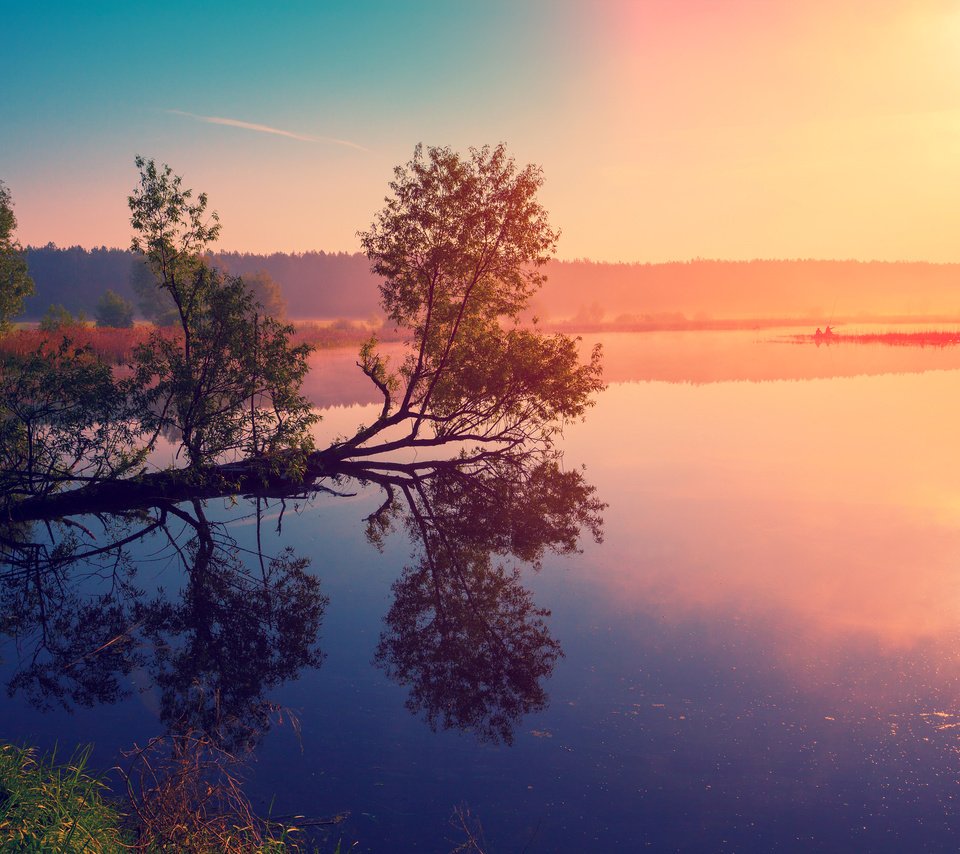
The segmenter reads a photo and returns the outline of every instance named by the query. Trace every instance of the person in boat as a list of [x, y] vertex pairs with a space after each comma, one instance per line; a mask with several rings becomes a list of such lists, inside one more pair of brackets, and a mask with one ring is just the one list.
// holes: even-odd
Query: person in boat
[[817, 327], [814, 337], [817, 338], [821, 338], [823, 335], [823, 333], [819, 327]]

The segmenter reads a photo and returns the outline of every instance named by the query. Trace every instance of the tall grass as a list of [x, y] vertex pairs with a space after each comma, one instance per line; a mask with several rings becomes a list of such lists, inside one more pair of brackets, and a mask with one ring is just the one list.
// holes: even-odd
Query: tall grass
[[302, 850], [290, 835], [297, 828], [266, 820], [256, 815], [244, 792], [238, 773], [243, 761], [215, 744], [210, 737], [197, 731], [152, 739], [144, 748], [136, 748], [126, 755], [132, 759], [130, 766], [121, 772], [126, 784], [129, 803], [136, 826], [136, 849], [143, 851], [179, 851], [244, 854], [248, 852], [285, 852]]
[[[105, 363], [117, 365], [126, 364], [131, 360], [135, 347], [146, 342], [157, 327], [146, 325], [122, 328], [97, 327], [75, 324], [55, 330], [20, 329], [0, 337], [0, 353], [24, 357], [39, 350], [56, 350], [64, 338], [68, 338], [74, 346], [83, 347], [89, 346]], [[165, 337], [176, 337], [179, 333], [172, 328], [163, 328], [158, 331]]]
[[122, 815], [104, 798], [106, 786], [85, 771], [91, 748], [79, 749], [66, 764], [56, 764], [55, 755], [39, 757], [34, 749], [2, 744], [0, 748], [0, 848], [4, 851], [31, 852], [125, 852], [129, 850], [122, 826]]
[[[219, 854], [288, 854], [320, 850], [296, 837], [297, 828], [288, 823], [259, 818], [252, 810], [234, 770], [237, 760], [215, 746], [204, 736], [188, 735], [152, 740], [146, 749], [136, 750], [134, 764], [123, 773], [128, 798], [116, 799], [103, 781], [86, 772], [91, 747], [79, 749], [66, 764], [57, 764], [55, 754], [39, 757], [34, 749], [0, 743], [0, 851], [52, 854], [112, 854], [116, 852]], [[308, 825], [337, 825], [345, 816], [304, 823]]]

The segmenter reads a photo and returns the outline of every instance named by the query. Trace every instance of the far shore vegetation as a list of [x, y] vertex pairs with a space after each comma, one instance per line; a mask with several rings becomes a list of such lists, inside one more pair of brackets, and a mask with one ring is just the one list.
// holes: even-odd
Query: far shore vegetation
[[[827, 341], [815, 337], [815, 329], [826, 326], [821, 318], [688, 319], [682, 316], [650, 317], [625, 316], [611, 321], [589, 322], [574, 320], [540, 322], [537, 327], [544, 332], [580, 335], [585, 334], [767, 330], [804, 328], [810, 331], [791, 335], [790, 340], [800, 343], [811, 341], [823, 343], [870, 344], [910, 347], [951, 347], [960, 344], [960, 317], [928, 316], [838, 318], [834, 323], [834, 335]], [[143, 345], [155, 334], [175, 339], [179, 333], [175, 327], [157, 327], [149, 321], [138, 321], [127, 327], [109, 327], [67, 314], [56, 322], [14, 324], [8, 333], [0, 338], [0, 354], [22, 357], [40, 350], [56, 349], [65, 337], [75, 345], [89, 350], [108, 365], [121, 366], [129, 364], [137, 347]], [[338, 318], [327, 320], [291, 321], [291, 342], [296, 345], [308, 345], [315, 351], [359, 348], [374, 334], [382, 344], [409, 341], [409, 334], [374, 320]], [[938, 328], [904, 331], [904, 327], [920, 324]], [[880, 327], [866, 331], [865, 326]]]
[[[544, 267], [547, 282], [531, 302], [527, 314], [551, 321], [563, 318], [578, 323], [658, 322], [769, 318], [809, 319], [823, 325], [843, 317], [865, 321], [868, 315], [885, 319], [912, 316], [960, 318], [960, 303], [957, 299], [960, 264], [811, 260], [697, 260], [637, 264], [550, 259]], [[382, 316], [376, 276], [371, 272], [368, 258], [361, 252], [243, 253], [211, 250], [209, 265], [244, 278], [264, 273], [280, 286], [287, 319], [343, 318], [358, 319]], [[23, 255], [36, 286], [34, 295], [25, 299], [23, 319], [37, 322], [54, 303], [93, 318], [102, 295], [108, 288], [137, 306], [139, 317], [148, 317], [139, 305], [142, 262], [128, 249], [48, 246], [24, 248]]]
[[[55, 348], [66, 337], [77, 346], [88, 348], [107, 363], [116, 366], [130, 364], [137, 347], [146, 344], [154, 333], [175, 341], [182, 333], [175, 327], [158, 327], [150, 322], [137, 322], [127, 327], [113, 327], [98, 325], [71, 317], [55, 325], [21, 324], [0, 338], [0, 353], [21, 356], [43, 349]], [[294, 345], [309, 345], [312, 349], [358, 348], [374, 333], [381, 342], [406, 341], [410, 336], [363, 320], [335, 319], [328, 321], [301, 321], [291, 323], [292, 331], [290, 339]]]

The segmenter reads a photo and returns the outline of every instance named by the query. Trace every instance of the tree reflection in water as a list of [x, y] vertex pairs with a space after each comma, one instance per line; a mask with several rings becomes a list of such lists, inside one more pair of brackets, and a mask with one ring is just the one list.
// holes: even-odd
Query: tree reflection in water
[[511, 556], [538, 566], [545, 551], [575, 552], [581, 528], [586, 527], [599, 541], [601, 505], [578, 471], [563, 472], [555, 462], [542, 463], [519, 479], [515, 469], [494, 466], [469, 476], [455, 468], [440, 470], [431, 477], [402, 482], [390, 495], [389, 504], [371, 519], [370, 534], [375, 540], [391, 513], [401, 513], [418, 551], [393, 586], [394, 597], [374, 659], [395, 680], [411, 689], [407, 705], [413, 713], [423, 713], [431, 727], [471, 729], [481, 739], [511, 743], [513, 728], [525, 714], [545, 708], [547, 697], [543, 684], [563, 652], [544, 621], [550, 612], [535, 605], [530, 591], [522, 585], [519, 568], [504, 563]]
[[[160, 720], [171, 733], [200, 732], [228, 751], [252, 748], [267, 728], [274, 708], [265, 693], [298, 675], [303, 668], [320, 666], [319, 631], [327, 601], [320, 591], [320, 580], [307, 572], [309, 561], [288, 550], [271, 559], [259, 554], [249, 567], [223, 525], [209, 522], [200, 501], [183, 506], [161, 506], [129, 516], [100, 517], [100, 538], [113, 538], [109, 546], [86, 548], [93, 533], [86, 522], [68, 521], [65, 535], [52, 545], [23, 537], [31, 531], [20, 525], [19, 540], [5, 535], [3, 545], [7, 569], [0, 586], [4, 633], [15, 639], [21, 651], [21, 666], [8, 683], [8, 693], [23, 693], [38, 709], [115, 703], [130, 692], [123, 685], [135, 671], [145, 671], [159, 693]], [[157, 549], [152, 559], [172, 556], [183, 565], [184, 586], [174, 598], [159, 593], [149, 596], [136, 584], [138, 566], [129, 549], [138, 540]], [[43, 528], [55, 537], [53, 526]]]
[[[266, 729], [275, 707], [265, 695], [306, 668], [320, 666], [319, 632], [327, 601], [306, 559], [288, 550], [270, 559], [259, 552], [246, 560], [223, 524], [209, 521], [200, 500], [180, 504], [164, 503], [119, 514], [8, 525], [0, 540], [6, 570], [0, 584], [3, 630], [21, 649], [21, 665], [8, 684], [8, 692], [24, 694], [37, 708], [115, 703], [126, 695], [130, 674], [146, 671], [160, 696], [160, 718], [170, 732], [199, 731], [227, 749], [252, 748]], [[602, 504], [579, 470], [563, 471], [557, 458], [491, 456], [467, 467], [455, 461], [427, 468], [346, 467], [340, 476], [380, 484], [387, 500], [368, 520], [367, 537], [376, 545], [391, 528], [403, 526], [415, 545], [413, 559], [393, 585], [394, 596], [374, 658], [390, 677], [411, 689], [407, 706], [434, 727], [471, 729], [479, 738], [511, 742], [513, 728], [525, 714], [545, 708], [547, 697], [543, 684], [562, 652], [546, 623], [549, 612], [537, 606], [511, 559], [539, 566], [545, 552], [575, 553], [583, 530], [600, 540]], [[152, 549], [152, 560], [173, 556], [183, 567], [184, 586], [177, 596], [148, 595], [137, 584], [138, 567], [130, 548], [139, 543], [141, 552]]]
[[[226, 804], [239, 794], [232, 771], [214, 767], [223, 758], [243, 757], [255, 748], [281, 709], [269, 698], [274, 689], [322, 663], [319, 634], [327, 602], [308, 560], [289, 549], [271, 558], [258, 549], [247, 555], [223, 524], [208, 519], [202, 500], [180, 503], [164, 502], [119, 513], [13, 523], [0, 530], [2, 632], [20, 648], [19, 666], [7, 683], [8, 694], [20, 694], [40, 709], [117, 703], [129, 694], [132, 679], [145, 675], [156, 691], [163, 733], [132, 753], [139, 789], [134, 805], [143, 813], [165, 816], [171, 802], [189, 813], [190, 791], [220, 791]], [[409, 691], [407, 707], [435, 729], [460, 728], [482, 740], [509, 743], [523, 715], [543, 709], [549, 700], [544, 686], [563, 650], [548, 628], [549, 611], [536, 605], [516, 563], [524, 561], [538, 570], [545, 553], [574, 554], [584, 531], [599, 541], [603, 506], [580, 471], [563, 471], [556, 456], [486, 455], [480, 459], [413, 466], [347, 465], [329, 482], [376, 482], [387, 499], [367, 520], [367, 538], [378, 547], [392, 529], [404, 530], [413, 544], [412, 559], [392, 586], [393, 596], [374, 655], [375, 664]], [[141, 569], [164, 559], [182, 567], [182, 588], [174, 595], [142, 589]], [[193, 818], [205, 828], [224, 826], [222, 814], [204, 814], [198, 807]], [[257, 498], [255, 519], [260, 526], [263, 499]]]

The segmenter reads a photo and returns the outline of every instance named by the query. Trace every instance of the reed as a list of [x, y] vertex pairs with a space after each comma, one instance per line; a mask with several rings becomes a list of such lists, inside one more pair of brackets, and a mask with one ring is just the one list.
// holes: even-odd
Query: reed
[[[320, 849], [303, 839], [294, 824], [257, 817], [243, 792], [236, 771], [237, 760], [201, 735], [190, 734], [152, 740], [145, 749], [134, 750], [132, 766], [120, 771], [126, 785], [126, 799], [115, 796], [104, 781], [87, 772], [91, 746], [79, 748], [67, 763], [57, 763], [55, 753], [39, 757], [35, 749], [0, 743], [0, 850], [35, 854], [89, 854], [185, 852], [196, 854], [292, 854], [297, 851], [319, 854]], [[297, 817], [305, 825], [337, 825], [345, 816], [319, 821]]]

